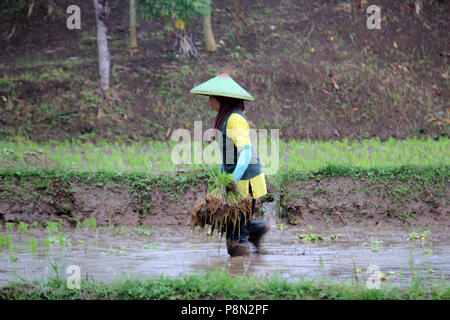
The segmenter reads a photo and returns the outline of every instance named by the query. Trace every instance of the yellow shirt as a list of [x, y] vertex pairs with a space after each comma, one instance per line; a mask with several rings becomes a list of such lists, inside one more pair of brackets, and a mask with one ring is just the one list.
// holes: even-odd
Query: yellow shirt
[[[249, 124], [243, 116], [236, 113], [232, 113], [228, 119], [226, 130], [228, 138], [232, 139], [237, 149], [239, 149], [246, 145], [251, 145]], [[249, 194], [249, 187], [251, 184], [252, 194], [253, 198], [256, 199], [263, 196], [267, 193], [265, 178], [264, 173], [262, 173], [249, 180], [239, 180], [237, 184], [240, 189], [247, 194]]]

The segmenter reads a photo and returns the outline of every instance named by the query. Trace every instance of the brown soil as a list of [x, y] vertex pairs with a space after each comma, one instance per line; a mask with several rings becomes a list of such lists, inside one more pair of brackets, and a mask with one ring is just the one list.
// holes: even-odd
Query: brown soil
[[[66, 184], [54, 179], [43, 186], [42, 182], [32, 180], [20, 183], [15, 177], [0, 181], [0, 222], [16, 222], [23, 221], [28, 223], [63, 220], [65, 225], [72, 226], [92, 216], [96, 219], [98, 226], [118, 225], [137, 226], [179, 226], [188, 228], [192, 209], [206, 194], [206, 186], [197, 182], [182, 192], [166, 191], [153, 187], [151, 192], [147, 193], [120, 182], [97, 183], [77, 182]], [[450, 207], [448, 203], [450, 196], [449, 182], [438, 185], [423, 186], [415, 182], [395, 181], [374, 183], [366, 179], [356, 179], [345, 177], [328, 177], [318, 180], [298, 181], [289, 183], [289, 189], [283, 190], [280, 199], [281, 211], [279, 215], [284, 221], [300, 226], [312, 225], [319, 228], [329, 226], [358, 225], [375, 226], [382, 222], [394, 226], [414, 225], [425, 226], [438, 225], [444, 228], [450, 228]], [[261, 217], [261, 203], [267, 201], [271, 201], [270, 197], [265, 197], [258, 201], [254, 216]], [[274, 187], [269, 185], [269, 191]]]
[[290, 223], [296, 225], [311, 225], [315, 226], [344, 225], [375, 226], [381, 223], [395, 226], [410, 225], [426, 226], [431, 225], [439, 225], [445, 229], [450, 227], [450, 206], [448, 202], [450, 195], [449, 181], [442, 186], [431, 185], [425, 186], [413, 181], [406, 181], [372, 182], [367, 179], [357, 179], [346, 177], [327, 177], [319, 180], [297, 181], [292, 183], [282, 196], [280, 200], [283, 210], [281, 216]]
[[62, 218], [66, 225], [75, 226], [80, 222], [91, 217], [95, 218], [98, 226], [118, 225], [133, 226], [145, 225], [152, 226], [168, 226], [189, 225], [189, 213], [196, 201], [206, 194], [199, 186], [195, 192], [188, 191], [181, 195], [162, 191], [155, 189], [149, 194], [144, 194], [137, 197], [133, 196], [133, 190], [126, 186], [119, 184], [98, 185], [78, 182], [64, 187], [61, 183], [54, 181], [44, 188], [37, 187], [36, 185], [20, 184], [16, 181], [10, 181], [14, 187], [14, 192], [10, 189], [0, 198], [0, 221], [9, 222], [16, 222], [23, 221], [30, 224], [36, 221], [40, 223], [47, 221], [56, 221]]

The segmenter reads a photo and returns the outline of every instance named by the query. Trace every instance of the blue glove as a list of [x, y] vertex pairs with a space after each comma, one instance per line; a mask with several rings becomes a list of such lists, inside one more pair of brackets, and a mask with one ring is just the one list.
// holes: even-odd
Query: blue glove
[[237, 164], [233, 173], [232, 172], [233, 180], [236, 184], [237, 184], [247, 169], [251, 159], [252, 153], [251, 149], [251, 145], [245, 145], [245, 146], [238, 149], [239, 155], [240, 153], [239, 158]]

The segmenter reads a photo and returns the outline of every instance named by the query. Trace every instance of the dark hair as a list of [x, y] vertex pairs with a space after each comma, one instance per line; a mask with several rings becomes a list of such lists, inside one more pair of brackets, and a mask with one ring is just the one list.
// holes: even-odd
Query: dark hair
[[216, 99], [217, 99], [220, 104], [220, 108], [216, 117], [215, 116], [214, 124], [214, 128], [220, 130], [221, 130], [222, 127], [224, 122], [229, 115], [233, 110], [239, 110], [244, 111], [245, 108], [243, 100], [241, 99], [234, 98], [221, 96], [212, 96]]

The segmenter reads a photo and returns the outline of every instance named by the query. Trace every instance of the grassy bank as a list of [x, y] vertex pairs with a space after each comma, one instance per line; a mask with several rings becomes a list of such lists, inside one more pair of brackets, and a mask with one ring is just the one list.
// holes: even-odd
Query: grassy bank
[[[105, 171], [87, 172], [59, 169], [46, 169], [26, 167], [0, 169], [0, 221], [18, 222], [22, 221], [32, 224], [35, 220], [43, 224], [46, 220], [57, 221], [61, 218], [75, 226], [77, 222], [94, 216], [100, 225], [178, 225], [187, 226], [190, 210], [205, 196], [208, 179], [208, 172], [203, 170], [181, 173], [167, 173], [151, 174], [140, 172], [123, 172]], [[271, 195], [280, 197], [278, 213], [288, 221], [298, 215], [327, 217], [337, 210], [344, 214], [345, 221], [351, 221], [356, 217], [379, 217], [389, 222], [400, 221], [404, 222], [411, 217], [424, 217], [419, 223], [446, 224], [447, 214], [446, 200], [448, 196], [449, 178], [450, 169], [448, 165], [426, 166], [405, 166], [378, 168], [363, 168], [332, 165], [313, 171], [283, 170], [277, 175], [268, 176], [267, 181], [269, 197], [263, 201], [270, 201]], [[310, 215], [304, 210], [312, 210]]]
[[[147, 174], [143, 172], [119, 172], [102, 170], [94, 172], [87, 172], [70, 170], [23, 167], [17, 168], [5, 168], [0, 171], [0, 179], [3, 183], [3, 187], [0, 191], [6, 191], [5, 187], [10, 179], [17, 179], [22, 183], [33, 183], [45, 188], [45, 181], [49, 182], [55, 179], [65, 185], [75, 182], [102, 183], [112, 182], [125, 183], [135, 187], [148, 190], [152, 187], [161, 188], [166, 191], [182, 192], [198, 183], [206, 183], [209, 177], [207, 170], [200, 170], [178, 174], [172, 173]], [[368, 178], [374, 182], [381, 181], [389, 181], [395, 179], [406, 181], [411, 180], [418, 180], [428, 183], [436, 183], [448, 181], [450, 173], [450, 165], [423, 166], [405, 165], [380, 168], [364, 168], [341, 165], [329, 165], [320, 169], [310, 171], [294, 170], [283, 170], [277, 175], [267, 177], [269, 184], [276, 188], [293, 181], [313, 179], [319, 180], [326, 177], [337, 177]]]
[[[99, 142], [95, 144], [82, 142], [78, 140], [66, 141], [62, 143], [56, 141], [40, 144], [27, 140], [17, 138], [14, 140], [0, 141], [0, 163], [3, 168], [28, 166], [44, 168], [55, 168], [88, 172], [99, 171], [124, 172], [172, 172], [180, 170], [189, 170], [215, 168], [217, 164], [194, 164], [194, 156], [202, 152], [199, 143], [188, 147], [191, 153], [187, 159], [192, 164], [177, 164], [172, 161], [171, 153], [177, 143], [157, 141], [139, 142], [131, 144], [120, 142], [113, 143]], [[369, 139], [360, 141], [343, 139], [342, 141], [300, 141], [285, 142], [281, 140], [278, 149], [273, 143], [264, 151], [261, 147], [258, 153], [264, 166], [270, 170], [265, 170], [270, 173], [278, 167], [280, 171], [293, 170], [313, 171], [321, 169], [331, 164], [341, 166], [351, 166], [361, 168], [372, 168], [397, 167], [405, 165], [414, 166], [425, 166], [448, 165], [450, 157], [450, 139], [444, 138], [437, 141], [431, 139], [423, 140], [414, 138], [405, 140], [390, 139], [385, 142], [375, 139]], [[220, 153], [217, 152], [216, 163], [220, 162]]]
[[397, 300], [450, 299], [450, 289], [444, 280], [427, 286], [420, 279], [416, 279], [411, 285], [404, 287], [389, 286], [381, 284], [380, 289], [368, 289], [365, 282], [358, 282], [354, 281], [342, 283], [333, 282], [329, 280], [321, 280], [315, 281], [303, 279], [297, 280], [286, 280], [276, 276], [262, 279], [250, 276], [232, 276], [227, 272], [208, 272], [201, 275], [191, 275], [180, 278], [162, 277], [154, 279], [136, 278], [124, 278], [109, 284], [92, 280], [81, 280], [81, 290], [72, 290], [67, 288], [66, 277], [56, 277], [34, 282], [12, 282], [7, 286], [0, 289], [0, 299], [85, 299], [89, 300], [104, 299], [196, 299], [204, 298], [213, 299], [339, 299], [373, 299], [377, 300], [384, 299]]

